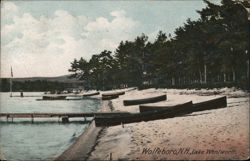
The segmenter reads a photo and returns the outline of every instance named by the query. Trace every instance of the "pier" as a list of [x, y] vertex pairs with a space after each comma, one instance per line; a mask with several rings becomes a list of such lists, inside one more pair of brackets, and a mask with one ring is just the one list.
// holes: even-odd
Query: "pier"
[[69, 122], [69, 118], [83, 118], [86, 120], [87, 117], [104, 116], [122, 115], [126, 115], [130, 113], [127, 112], [88, 112], [84, 113], [0, 113], [0, 118], [6, 118], [6, 119], [8, 122], [10, 118], [13, 123], [13, 119], [16, 118], [31, 118], [31, 122], [34, 122], [34, 118], [56, 118], [56, 117], [60, 119], [61, 118], [63, 123], [65, 123]]

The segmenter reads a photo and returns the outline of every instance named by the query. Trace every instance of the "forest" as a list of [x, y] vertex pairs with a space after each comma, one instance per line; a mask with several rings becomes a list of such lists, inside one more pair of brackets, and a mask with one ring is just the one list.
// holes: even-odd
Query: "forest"
[[[27, 91], [30, 92], [55, 91], [62, 91], [68, 88], [72, 88], [77, 86], [76, 85], [71, 83], [67, 83], [55, 81], [39, 80], [32, 81], [28, 80], [26, 81], [13, 81], [13, 87], [12, 85], [13, 92]], [[10, 79], [8, 78], [3, 78], [1, 79], [0, 80], [0, 92], [9, 92], [10, 90]]]
[[94, 54], [89, 61], [83, 58], [72, 60], [70, 70], [72, 78], [77, 78], [84, 81], [85, 88], [90, 89], [104, 90], [111, 89], [135, 86], [141, 88], [153, 87], [158, 88], [211, 88], [229, 86], [239, 87], [245, 89], [249, 89], [249, 26], [248, 13], [246, 9], [250, 4], [246, 1], [221, 0], [221, 4], [215, 4], [207, 0], [204, 0], [207, 6], [198, 12], [200, 16], [199, 19], [194, 21], [187, 19], [183, 26], [176, 28], [174, 34], [168, 34], [160, 30], [157, 36], [153, 42], [148, 41], [148, 37], [143, 33], [135, 38], [134, 41], [122, 40], [114, 52], [105, 50], [98, 54]]

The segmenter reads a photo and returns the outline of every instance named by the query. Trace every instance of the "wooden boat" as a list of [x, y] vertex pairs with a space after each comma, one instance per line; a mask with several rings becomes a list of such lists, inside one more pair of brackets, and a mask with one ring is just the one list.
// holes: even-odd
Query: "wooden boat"
[[166, 105], [164, 106], [160, 105], [162, 106], [156, 105], [139, 105], [139, 109], [141, 113], [149, 111], [158, 110], [170, 108], [182, 108], [180, 109], [188, 107], [190, 104], [190, 102], [186, 102], [186, 103], [174, 105]]
[[215, 109], [220, 108], [227, 107], [227, 103], [226, 96], [222, 96], [224, 97], [216, 98], [211, 100], [205, 101], [198, 103], [193, 104], [193, 107], [188, 109], [186, 106], [189, 102], [172, 106], [166, 106], [148, 105], [141, 105], [139, 106], [140, 112], [143, 112], [155, 110], [169, 108], [180, 108], [184, 110], [182, 111], [189, 112], [193, 112], [207, 110]]
[[220, 108], [227, 107], [227, 100], [226, 96], [221, 97], [210, 100], [201, 102], [193, 104], [193, 108], [190, 110], [193, 112], [207, 110], [216, 109]]
[[114, 99], [119, 97], [119, 95], [111, 95], [109, 96], [102, 96], [102, 100], [109, 100]]
[[95, 118], [95, 122], [96, 126], [113, 126], [122, 124], [139, 122], [144, 121], [150, 121], [154, 120], [163, 119], [179, 116], [182, 116], [194, 112], [214, 109], [223, 108], [227, 106], [227, 102], [226, 97], [222, 97], [218, 98], [202, 102], [194, 104], [193, 105], [192, 101], [182, 104], [183, 105], [170, 106], [166, 108], [159, 108], [156, 110], [151, 110], [140, 113], [131, 113], [127, 115], [120, 116], [116, 115], [110, 116], [96, 116]]
[[51, 96], [44, 96], [43, 95], [42, 100], [65, 100], [67, 96], [62, 96], [54, 95], [56, 96], [49, 95]]
[[123, 91], [119, 92], [107, 93], [103, 93], [102, 96], [102, 100], [109, 100], [114, 99], [119, 97], [119, 95], [123, 95], [126, 93]]
[[164, 94], [165, 95], [162, 95], [154, 97], [139, 99], [128, 100], [124, 100], [123, 103], [125, 106], [133, 105], [144, 104], [149, 103], [153, 103], [166, 100], [167, 98], [168, 97]]
[[101, 95], [105, 97], [108, 96], [114, 96], [119, 95], [117, 96], [122, 95], [124, 95], [126, 93], [123, 91], [119, 92], [115, 92], [111, 93], [104, 93]]
[[[131, 113], [126, 115], [122, 115], [104, 116], [96, 116], [95, 119], [95, 123], [97, 127], [100, 126], [113, 126], [123, 124], [139, 122], [144, 121], [150, 121], [155, 120], [168, 118], [177, 116], [182, 114], [181, 112], [177, 112], [181, 109], [177, 108], [168, 108], [166, 109], [162, 109], [158, 110], [148, 111], [141, 113]], [[190, 108], [193, 106], [192, 101], [191, 101], [186, 104], [186, 108]]]
[[92, 93], [86, 93], [81, 96], [85, 97], [97, 95], [101, 94], [99, 93], [101, 92], [94, 92]]

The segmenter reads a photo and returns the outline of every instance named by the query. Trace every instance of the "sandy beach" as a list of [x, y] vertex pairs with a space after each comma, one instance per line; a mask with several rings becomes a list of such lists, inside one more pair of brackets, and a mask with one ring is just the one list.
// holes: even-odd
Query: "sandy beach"
[[155, 104], [161, 105], [170, 104], [168, 105], [183, 103], [191, 100], [195, 103], [223, 96], [227, 96], [227, 108], [197, 112], [184, 116], [160, 120], [136, 123], [127, 124], [122, 127], [121, 125], [105, 128], [101, 133], [94, 149], [90, 154], [88, 160], [116, 160], [120, 159], [139, 160], [179, 160], [192, 159], [197, 160], [240, 159], [245, 159], [249, 158], [249, 93], [232, 88], [222, 88], [224, 89], [202, 90], [187, 90], [165, 89], [149, 89], [140, 91], [136, 90], [127, 91], [125, 95], [123, 95], [116, 99], [112, 100], [112, 105], [115, 111], [139, 112], [139, 106], [123, 106], [123, 99], [133, 99], [159, 95], [164, 93], [167, 94], [167, 101], [163, 101]]

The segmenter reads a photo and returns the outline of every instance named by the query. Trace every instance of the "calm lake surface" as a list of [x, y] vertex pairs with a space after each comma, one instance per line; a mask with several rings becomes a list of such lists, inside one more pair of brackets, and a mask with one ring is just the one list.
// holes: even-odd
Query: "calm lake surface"
[[[18, 119], [14, 119], [13, 124], [10, 119], [8, 124], [5, 117], [4, 119], [0, 120], [0, 159], [4, 158], [10, 160], [45, 160], [56, 157], [66, 150], [84, 130], [87, 126], [86, 122], [84, 122], [84, 119], [70, 119], [70, 123], [66, 124], [58, 123], [58, 118], [53, 118], [49, 119], [45, 118], [35, 118], [33, 124], [31, 123], [31, 119], [25, 118]], [[14, 97], [10, 98], [8, 93], [0, 93], [0, 113], [9, 112], [23, 113], [36, 112], [92, 112], [96, 111], [100, 108], [101, 104], [100, 100], [94, 99], [89, 99], [70, 101], [59, 100], [57, 101], [35, 101], [42, 97]], [[33, 95], [39, 96], [43, 93], [33, 93], [24, 93], [24, 96]], [[20, 93], [14, 93], [14, 95], [20, 95]]]

